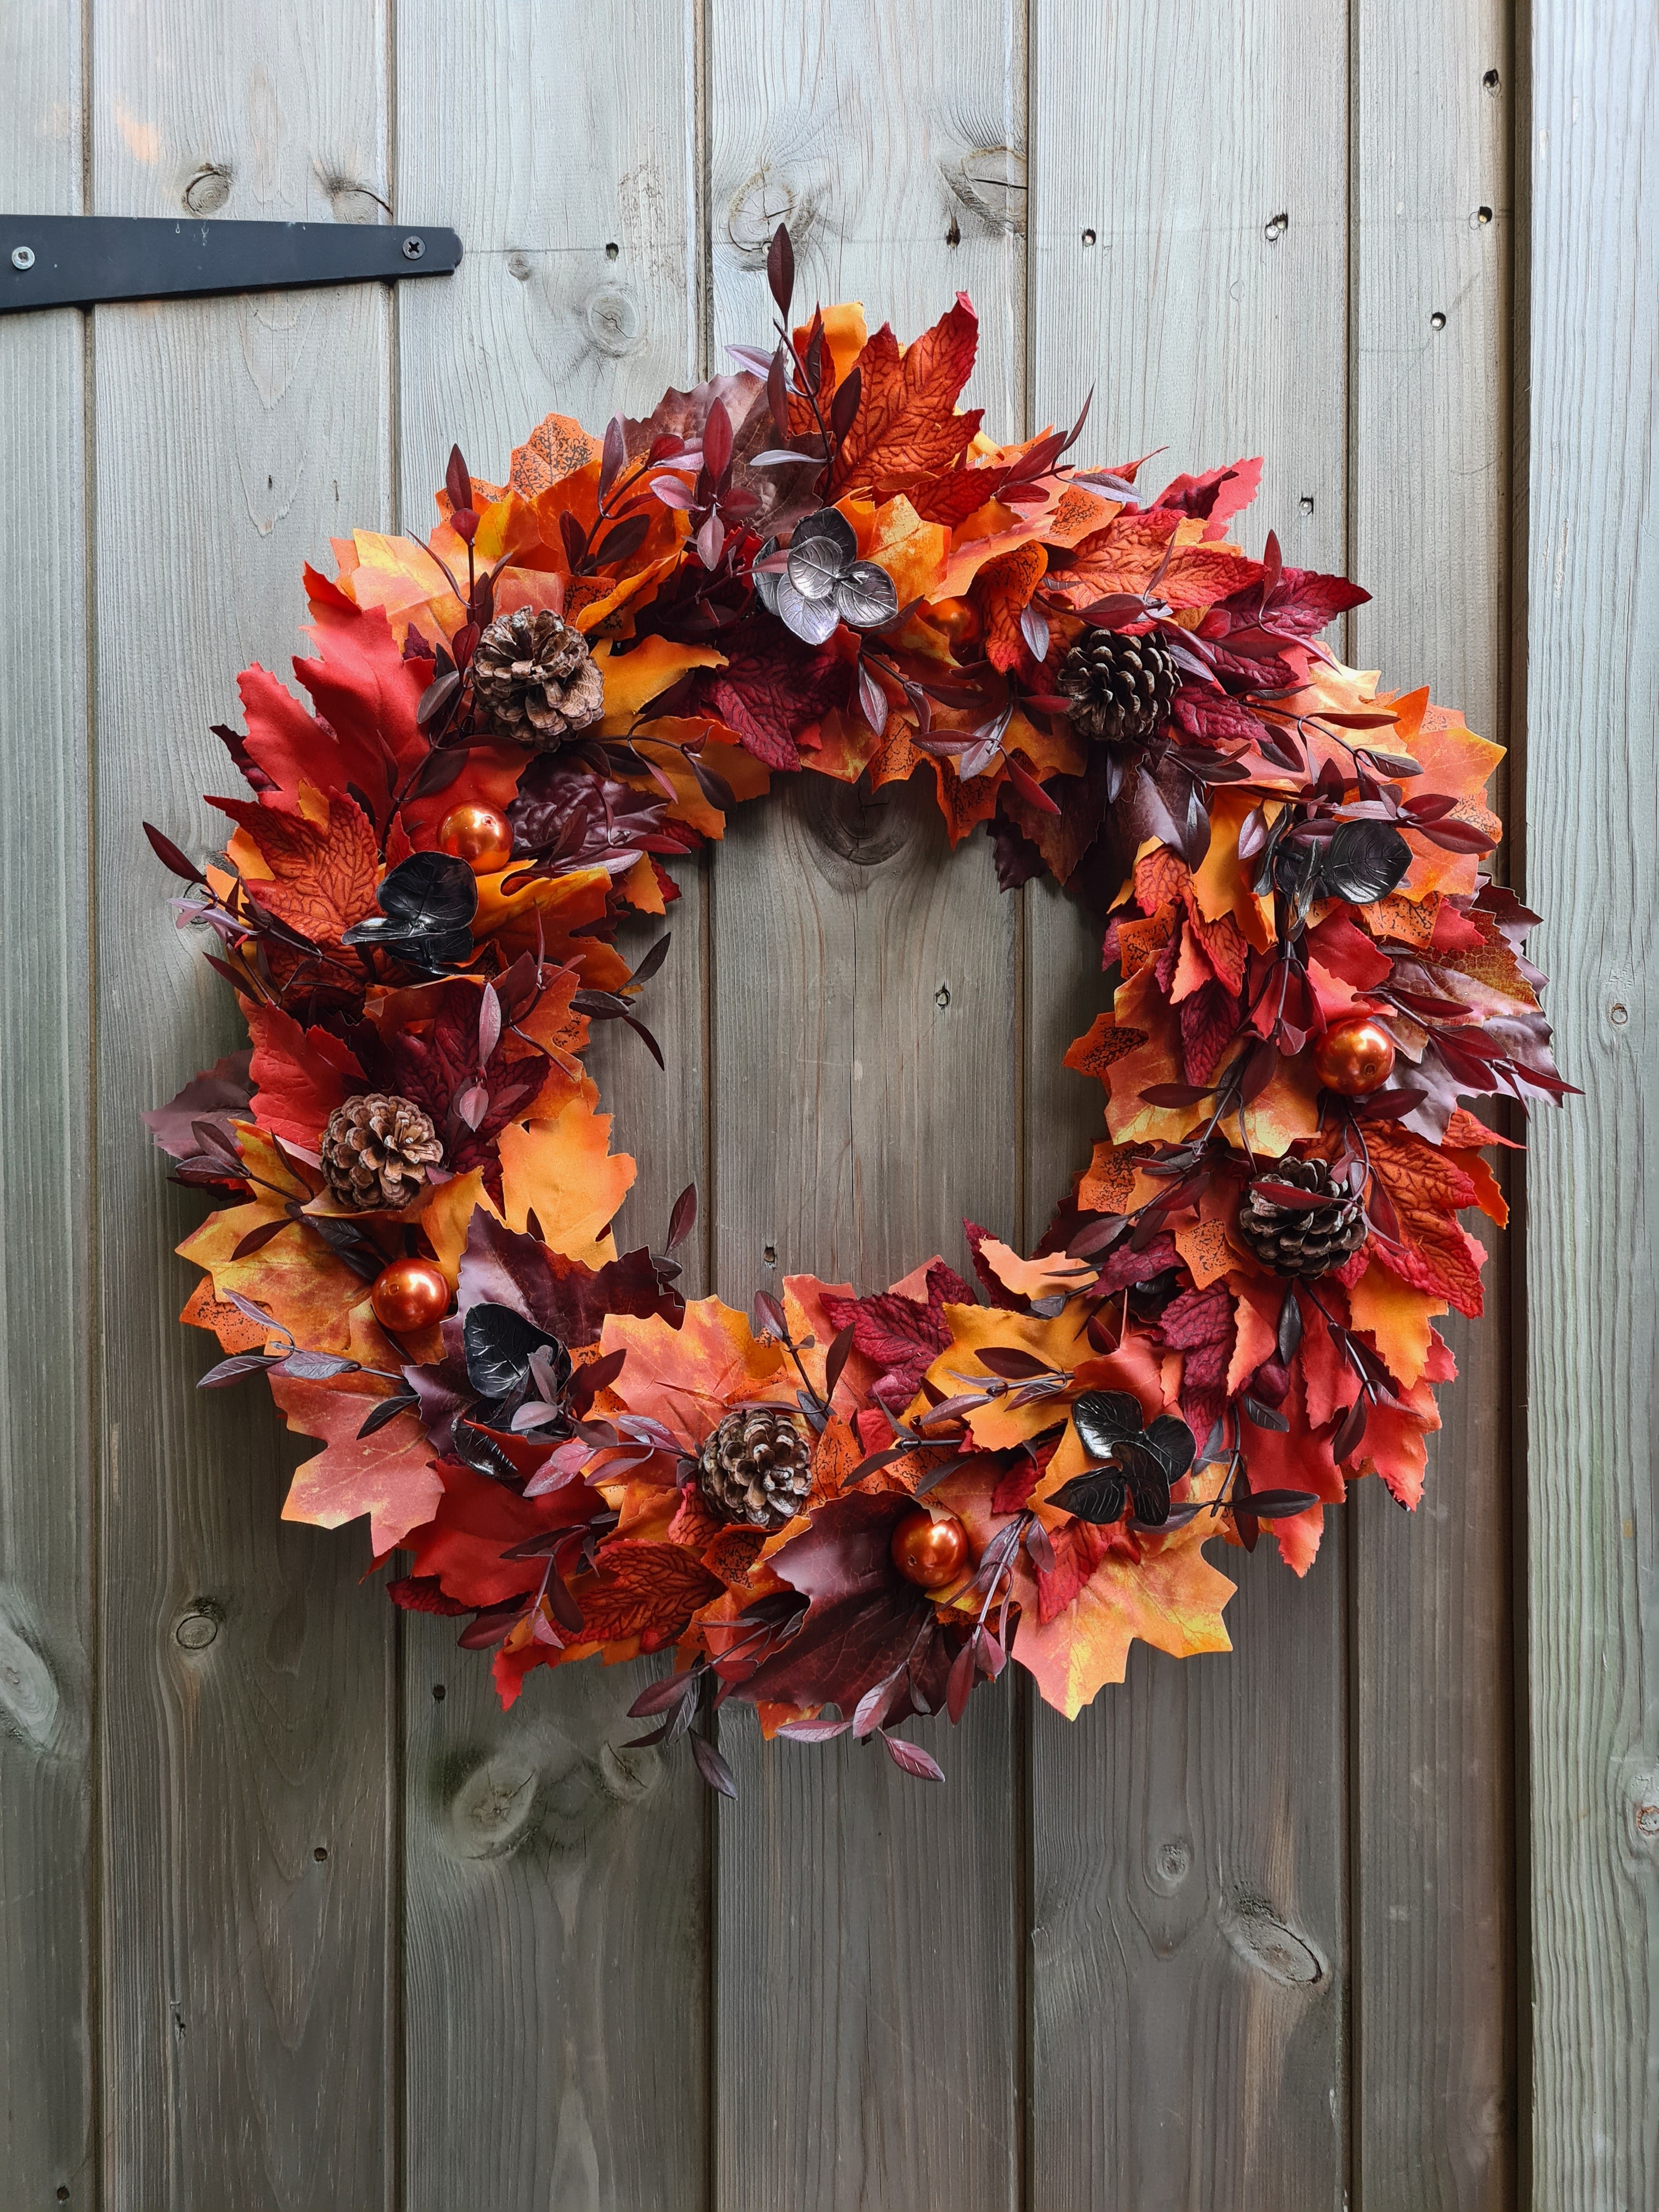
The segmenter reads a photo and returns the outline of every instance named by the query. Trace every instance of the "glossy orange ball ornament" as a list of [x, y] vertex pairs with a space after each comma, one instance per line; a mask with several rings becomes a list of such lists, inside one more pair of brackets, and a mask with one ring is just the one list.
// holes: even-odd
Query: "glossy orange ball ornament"
[[1366, 1095], [1382, 1088], [1393, 1073], [1396, 1054], [1395, 1043], [1385, 1029], [1372, 1018], [1353, 1015], [1330, 1026], [1318, 1040], [1314, 1049], [1315, 1068], [1324, 1088], [1350, 1098]]
[[395, 1335], [419, 1330], [443, 1318], [450, 1302], [450, 1287], [441, 1270], [432, 1261], [418, 1258], [404, 1258], [388, 1264], [375, 1279], [370, 1294], [373, 1310], [381, 1326]]
[[477, 874], [491, 873], [505, 868], [512, 857], [513, 830], [502, 815], [481, 803], [469, 802], [456, 805], [443, 817], [439, 829], [439, 845], [444, 853], [462, 859]]
[[968, 1538], [963, 1522], [951, 1513], [936, 1518], [925, 1506], [907, 1512], [895, 1526], [890, 1546], [891, 1557], [901, 1575], [920, 1589], [929, 1591], [946, 1587], [958, 1577], [968, 1559]]
[[969, 647], [977, 642], [983, 633], [978, 610], [966, 599], [951, 598], [927, 604], [921, 611], [932, 627], [944, 633], [954, 647]]

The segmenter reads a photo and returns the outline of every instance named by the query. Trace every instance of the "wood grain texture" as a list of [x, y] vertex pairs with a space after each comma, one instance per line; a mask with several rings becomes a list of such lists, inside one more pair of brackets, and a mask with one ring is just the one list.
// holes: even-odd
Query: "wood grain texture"
[[[708, 1804], [689, 1759], [613, 1747], [639, 1729], [624, 1714], [646, 1672], [585, 1665], [532, 1675], [514, 1711], [501, 1712], [486, 1665], [453, 1650], [453, 1625], [410, 1615], [404, 1626], [408, 1741], [405, 1942], [409, 2199], [413, 2206], [693, 2207], [703, 2203], [707, 2166]], [[423, 534], [451, 444], [458, 440], [481, 476], [504, 477], [511, 447], [555, 408], [598, 428], [617, 410], [646, 414], [668, 385], [695, 382], [701, 356], [694, 9], [677, 0], [619, 8], [408, 5], [399, 7], [398, 210], [459, 228], [466, 256], [453, 281], [400, 293], [398, 393], [403, 525]], [[617, 1024], [599, 1031], [590, 1058], [618, 1148], [634, 1152], [641, 1171], [617, 1224], [622, 1246], [662, 1242], [674, 1196], [704, 1171], [706, 1119], [701, 862], [676, 864], [682, 895], [663, 921], [629, 923], [620, 940], [632, 959], [667, 927], [675, 945], [642, 1009], [664, 1048], [666, 1073]], [[454, 88], [491, 127], [456, 160]]]
[[[1354, 2008], [1356, 2201], [1367, 2212], [1502, 2212], [1516, 2201], [1516, 2095], [1510, 1471], [1508, 1242], [1486, 1225], [1487, 1317], [1441, 1322], [1462, 1371], [1444, 1398], [1422, 1507], [1405, 1516], [1376, 1483], [1361, 1484], [1352, 1505]], [[1482, 733], [1508, 743], [1510, 465], [1511, 11], [1505, 1], [1357, 11], [1351, 572], [1375, 597], [1351, 617], [1349, 659], [1401, 690], [1426, 683]]]
[[[1227, 1612], [1236, 1655], [1179, 1663], [1137, 1649], [1126, 1681], [1070, 1727], [1039, 1705], [1031, 1738], [1034, 2201], [1144, 2212], [1211, 2203], [1277, 2212], [1342, 2203], [1346, 2181], [1345, 1655], [1342, 1516], [1331, 1514], [1317, 1569], [1297, 1583], [1265, 1547], [1254, 1557], [1213, 1547], [1241, 1589]], [[1042, 0], [1033, 20], [1033, 419], [1068, 419], [1093, 383], [1089, 455], [1119, 461], [1164, 446], [1145, 483], [1261, 452], [1263, 491], [1243, 526], [1252, 544], [1275, 526], [1292, 563], [1340, 568], [1344, 544], [1347, 54], [1343, 16], [1264, 1], [1223, 12], [1191, 5], [1099, 11]], [[1101, 1129], [1099, 1088], [1063, 1071], [1060, 1056], [1098, 1007], [1098, 932], [1048, 890], [1028, 893], [1027, 1171], [1035, 1230]]]
[[[95, 2200], [91, 1705], [92, 1561], [91, 919], [86, 860], [88, 779], [86, 666], [85, 334], [79, 313], [63, 311], [0, 322], [0, 491], [11, 512], [42, 518], [0, 635], [0, 862], [5, 916], [0, 988], [0, 1358], [8, 1378], [0, 1423], [0, 2167], [18, 2202], [46, 2205], [63, 2187], [82, 2205]], [[82, 209], [82, 119], [79, 21], [47, 0], [30, 0], [0, 15], [0, 74], [9, 90], [0, 141], [0, 205], [67, 215]]]
[[[1018, 2182], [1019, 1823], [1009, 1698], [979, 1700], [969, 1728], [925, 1729], [948, 1771], [943, 1789], [905, 1780], [869, 1745], [817, 1753], [760, 1743], [750, 1715], [737, 1713], [721, 1732], [742, 1794], [719, 1813], [716, 2200], [722, 2208], [992, 2206], [1016, 2202]], [[718, 1289], [733, 1304], [802, 1268], [878, 1289], [937, 1248], [965, 1266], [957, 1220], [965, 1212], [1006, 1236], [1016, 1226], [1016, 907], [998, 896], [983, 841], [953, 855], [921, 789], [860, 796], [806, 776], [728, 836], [714, 867], [712, 920]], [[907, 337], [938, 318], [958, 286], [974, 291], [988, 337], [971, 395], [1006, 423], [1021, 419], [1024, 33], [1017, 10], [982, 3], [967, 7], [713, 8], [709, 25], [710, 209], [716, 346], [763, 336], [770, 319], [761, 270], [766, 237], [786, 214], [798, 240], [799, 304], [858, 296]]]
[[1659, 1060], [1652, 983], [1659, 801], [1652, 737], [1659, 711], [1659, 567], [1655, 552], [1654, 398], [1659, 385], [1659, 299], [1650, 278], [1659, 221], [1659, 61], [1651, 10], [1631, 3], [1586, 9], [1538, 0], [1532, 5], [1531, 281], [1527, 892], [1549, 919], [1539, 935], [1563, 1065], [1586, 1095], [1532, 1121], [1528, 1228], [1529, 1625], [1534, 2201], [1540, 2212], [1609, 2212], [1659, 2197], [1659, 1527], [1655, 1516], [1656, 1277], [1650, 1198], [1656, 1166], [1650, 1108]]
[[[192, 1279], [170, 1248], [205, 1208], [166, 1182], [136, 1115], [239, 1040], [234, 1005], [173, 921], [138, 824], [146, 815], [198, 854], [212, 839], [200, 793], [235, 785], [208, 726], [238, 718], [234, 672], [254, 657], [283, 670], [303, 613], [298, 569], [343, 523], [389, 514], [389, 305], [379, 288], [95, 312], [98, 1182], [102, 1304], [101, 1702], [106, 2185], [111, 2207], [379, 2205], [395, 2191], [391, 1990], [392, 1616], [360, 1587], [367, 1543], [278, 1522], [293, 1449], [263, 1397], [193, 1392], [214, 1347], [173, 1318]], [[382, 10], [295, 3], [266, 16], [174, 0], [137, 10], [100, 3], [92, 21], [94, 204], [99, 213], [166, 215], [191, 204], [231, 216], [325, 220], [386, 198], [386, 48]]]

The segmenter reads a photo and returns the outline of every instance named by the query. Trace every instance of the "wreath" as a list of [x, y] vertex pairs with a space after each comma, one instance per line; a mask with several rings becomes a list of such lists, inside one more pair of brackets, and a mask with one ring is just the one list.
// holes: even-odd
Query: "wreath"
[[[504, 1705], [537, 1666], [672, 1650], [673, 1668], [633, 1703], [649, 1743], [684, 1736], [707, 1782], [733, 1784], [698, 1715], [732, 1698], [753, 1705], [767, 1735], [877, 1738], [907, 1773], [940, 1771], [895, 1724], [964, 1705], [1012, 1656], [1067, 1717], [1122, 1674], [1133, 1638], [1178, 1656], [1229, 1649], [1212, 1540], [1253, 1550], [1264, 1531], [1301, 1575], [1349, 1478], [1373, 1472], [1411, 1508], [1453, 1361], [1435, 1319], [1480, 1311], [1482, 1249], [1459, 1215], [1506, 1216], [1469, 1097], [1562, 1096], [1524, 939], [1535, 917], [1480, 869], [1500, 835], [1484, 792], [1502, 753], [1421, 691], [1384, 694], [1319, 641], [1364, 591], [1232, 542], [1259, 460], [1137, 490], [1140, 464], [1081, 470], [1066, 460], [1084, 425], [1000, 446], [959, 404], [978, 332], [966, 295], [908, 349], [844, 305], [792, 327], [793, 252], [781, 229], [768, 262], [777, 343], [601, 437], [550, 415], [490, 486], [453, 452], [428, 541], [359, 531], [306, 580], [316, 655], [294, 663], [311, 708], [258, 665], [239, 679], [246, 729], [217, 731], [250, 795], [210, 799], [233, 833], [203, 864], [149, 830], [245, 1015], [250, 1041], [147, 1118], [178, 1179], [226, 1200], [179, 1249], [204, 1273], [182, 1316], [220, 1340], [207, 1389], [262, 1371], [289, 1426], [323, 1446], [295, 1475], [284, 1516], [331, 1528], [363, 1517], [398, 1606], [462, 1618], [461, 1646], [489, 1652]], [[669, 939], [630, 969], [614, 942], [622, 915], [665, 914], [677, 890], [663, 863], [719, 837], [732, 805], [802, 770], [873, 786], [928, 776], [953, 845], [985, 823], [1005, 890], [1045, 872], [1102, 914], [1107, 1001], [1066, 1064], [1105, 1086], [1105, 1133], [1031, 1257], [967, 1223], [975, 1284], [936, 1257], [874, 1294], [798, 1274], [744, 1312], [676, 1289], [696, 1189], [675, 1204], [660, 1249], [617, 1252], [610, 1225], [633, 1178], [581, 1057], [595, 1022], [623, 1022], [659, 1057], [639, 1008]]]

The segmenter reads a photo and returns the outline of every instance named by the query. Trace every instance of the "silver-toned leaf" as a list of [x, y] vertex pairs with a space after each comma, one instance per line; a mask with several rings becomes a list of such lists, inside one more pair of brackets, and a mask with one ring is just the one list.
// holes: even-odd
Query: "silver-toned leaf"
[[835, 583], [833, 596], [841, 619], [854, 629], [875, 629], [892, 620], [898, 609], [896, 586], [886, 572], [872, 562], [858, 561]]
[[811, 599], [801, 596], [790, 573], [775, 579], [775, 611], [793, 633], [814, 647], [825, 642], [836, 629], [839, 621], [833, 603], [827, 598]]

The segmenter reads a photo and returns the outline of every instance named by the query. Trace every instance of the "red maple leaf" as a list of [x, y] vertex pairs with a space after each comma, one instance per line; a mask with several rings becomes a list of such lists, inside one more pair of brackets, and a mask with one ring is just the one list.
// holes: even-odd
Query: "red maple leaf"
[[696, 1553], [676, 1542], [623, 1541], [610, 1545], [599, 1554], [599, 1571], [571, 1585], [582, 1614], [582, 1638], [607, 1644], [637, 1634], [645, 1650], [655, 1650], [681, 1635], [696, 1611], [721, 1594], [725, 1583], [701, 1564]]
[[951, 1339], [944, 1312], [945, 1304], [975, 1304], [972, 1290], [944, 1261], [934, 1261], [927, 1273], [927, 1298], [924, 1304], [894, 1291], [858, 1299], [825, 1293], [823, 1306], [836, 1330], [852, 1325], [854, 1349], [879, 1370], [870, 1394], [896, 1413], [914, 1397], [923, 1374]]
[[738, 736], [747, 750], [770, 768], [788, 771], [801, 767], [796, 734], [846, 698], [847, 673], [833, 641], [814, 652], [782, 633], [781, 625], [770, 623], [763, 629], [751, 623], [733, 635], [724, 667], [708, 672], [696, 685], [697, 700]]
[[1225, 1401], [1227, 1376], [1236, 1335], [1233, 1301], [1224, 1280], [1206, 1288], [1188, 1290], [1169, 1304], [1159, 1318], [1158, 1331], [1165, 1346], [1184, 1353], [1181, 1390], [1182, 1411], [1200, 1444]]

